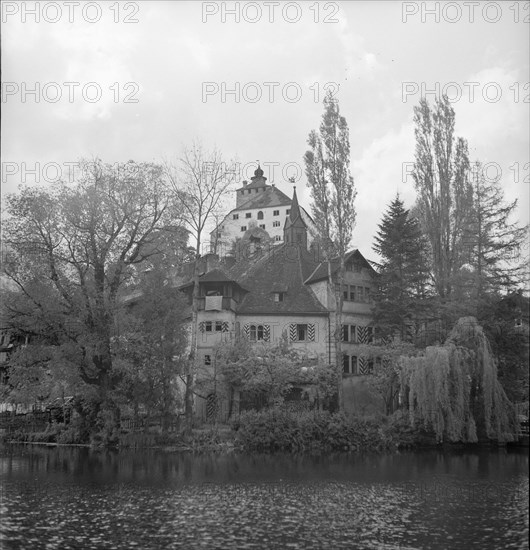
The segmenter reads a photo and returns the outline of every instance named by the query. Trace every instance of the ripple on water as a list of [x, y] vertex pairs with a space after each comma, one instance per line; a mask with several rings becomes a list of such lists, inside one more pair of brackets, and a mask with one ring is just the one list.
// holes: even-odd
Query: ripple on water
[[204, 483], [198, 481], [161, 484], [153, 482], [88, 483], [73, 479], [48, 481], [47, 477], [24, 479], [2, 475], [0, 541], [8, 548], [62, 549], [69, 548], [122, 549], [194, 548], [251, 549], [273, 548], [314, 549], [468, 548], [520, 548], [528, 544], [528, 475], [521, 472], [495, 480], [475, 477], [471, 480], [445, 475], [443, 470], [412, 482], [407, 478], [377, 480], [377, 476], [362, 480], [345, 466], [346, 474], [337, 479], [324, 478], [316, 480], [314, 475], [297, 475], [296, 479], [276, 478], [241, 481], [215, 481], [215, 476]]

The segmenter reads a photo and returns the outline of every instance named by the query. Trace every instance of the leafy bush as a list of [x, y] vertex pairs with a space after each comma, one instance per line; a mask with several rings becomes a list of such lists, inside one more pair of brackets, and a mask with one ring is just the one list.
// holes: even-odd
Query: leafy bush
[[332, 414], [325, 411], [313, 411], [294, 413], [278, 407], [265, 410], [243, 412], [233, 426], [237, 433], [237, 441], [245, 450], [275, 450], [298, 451], [313, 449], [341, 451], [346, 450], [382, 450], [411, 445], [416, 442], [416, 433], [401, 416], [387, 418], [346, 416], [342, 413]]

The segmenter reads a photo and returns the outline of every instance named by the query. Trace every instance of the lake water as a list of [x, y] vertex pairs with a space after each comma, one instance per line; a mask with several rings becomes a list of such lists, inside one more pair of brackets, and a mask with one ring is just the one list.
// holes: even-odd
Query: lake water
[[500, 549], [528, 547], [529, 478], [527, 449], [483, 451], [427, 451], [380, 455], [295, 456], [193, 455], [150, 451], [131, 453], [96, 452], [83, 448], [57, 448], [30, 446], [0, 446], [0, 548], [47, 549], [87, 549], [230, 548], [347, 549], [433, 548]]

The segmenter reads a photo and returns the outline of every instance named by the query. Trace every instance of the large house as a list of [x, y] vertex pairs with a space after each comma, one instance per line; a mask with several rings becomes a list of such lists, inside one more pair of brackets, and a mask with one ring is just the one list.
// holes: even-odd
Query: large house
[[[283, 243], [284, 233], [283, 229], [285, 220], [289, 215], [292, 203], [291, 199], [274, 185], [269, 185], [262, 169], [258, 166], [249, 184], [246, 180], [236, 192], [236, 207], [230, 211], [210, 234], [211, 249], [222, 254], [230, 250], [236, 240], [242, 238], [247, 230], [257, 228], [266, 231], [270, 240], [274, 243]], [[303, 208], [299, 207], [300, 216], [309, 230], [309, 240], [311, 243], [314, 232], [314, 225], [310, 216]]]
[[[206, 367], [215, 368], [215, 356], [217, 345], [222, 341], [242, 334], [252, 342], [278, 342], [285, 334], [290, 345], [330, 365], [335, 364], [335, 293], [339, 264], [338, 260], [332, 260], [329, 266], [316, 247], [310, 245], [306, 217], [298, 202], [295, 190], [283, 223], [281, 239], [269, 240], [266, 230], [258, 227], [246, 228], [233, 253], [224, 257], [211, 252], [202, 258], [199, 286], [198, 337], [197, 352], [198, 360]], [[370, 372], [371, 364], [358, 353], [358, 345], [372, 341], [374, 328], [371, 322], [371, 293], [374, 287], [375, 271], [358, 250], [353, 250], [346, 255], [345, 285], [342, 289], [343, 301], [342, 351], [343, 357], [344, 386], [352, 386], [352, 378], [362, 378]], [[190, 278], [179, 287], [191, 297], [193, 284]], [[278, 191], [268, 189], [260, 192], [279, 197]], [[232, 212], [246, 212], [245, 208], [238, 207]], [[255, 182], [262, 177], [257, 169]], [[271, 209], [272, 216], [265, 219], [274, 219], [274, 205]]]

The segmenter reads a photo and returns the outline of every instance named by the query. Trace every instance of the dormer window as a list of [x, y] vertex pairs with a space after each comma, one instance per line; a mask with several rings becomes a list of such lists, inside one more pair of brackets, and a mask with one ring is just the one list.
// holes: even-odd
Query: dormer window
[[274, 292], [273, 295], [274, 301], [277, 302], [283, 302], [284, 300], [285, 293], [283, 292]]

